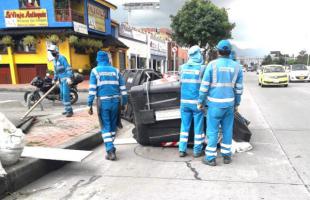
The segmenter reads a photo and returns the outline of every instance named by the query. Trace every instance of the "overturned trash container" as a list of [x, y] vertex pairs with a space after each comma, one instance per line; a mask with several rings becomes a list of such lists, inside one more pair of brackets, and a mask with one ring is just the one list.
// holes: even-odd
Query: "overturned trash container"
[[[181, 119], [179, 107], [180, 105], [180, 82], [170, 82], [156, 85], [154, 80], [153, 82], [146, 82], [142, 85], [136, 86], [131, 88], [130, 97], [133, 110], [135, 127], [133, 130], [133, 134], [138, 143], [142, 145], [146, 145], [161, 146], [165, 143], [171, 143], [176, 144], [179, 140], [179, 138]], [[248, 121], [238, 113], [235, 113], [235, 119], [233, 137], [235, 141], [240, 141], [249, 142], [252, 134], [248, 128]], [[193, 145], [193, 128], [192, 126], [189, 136], [189, 144]]]
[[[125, 80], [126, 86], [126, 88], [129, 94], [132, 87], [136, 86], [141, 85], [147, 81], [147, 80], [150, 81], [157, 80], [162, 78], [162, 75], [159, 73], [151, 69], [132, 69], [130, 70], [126, 70], [123, 72], [123, 76]], [[131, 122], [135, 121], [134, 120], [134, 116], [130, 94], [129, 96], [128, 105], [127, 110], [122, 112], [122, 118], [123, 118]]]

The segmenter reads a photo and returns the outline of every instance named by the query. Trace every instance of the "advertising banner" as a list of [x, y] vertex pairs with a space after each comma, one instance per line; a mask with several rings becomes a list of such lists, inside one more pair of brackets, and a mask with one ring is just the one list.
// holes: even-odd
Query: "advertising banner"
[[43, 27], [48, 26], [47, 10], [45, 9], [27, 9], [25, 10], [4, 10], [4, 14], [5, 24], [6, 27]]
[[103, 32], [106, 32], [105, 22], [107, 13], [105, 9], [103, 8], [101, 8], [90, 3], [88, 3], [88, 24], [89, 28], [95, 30]]

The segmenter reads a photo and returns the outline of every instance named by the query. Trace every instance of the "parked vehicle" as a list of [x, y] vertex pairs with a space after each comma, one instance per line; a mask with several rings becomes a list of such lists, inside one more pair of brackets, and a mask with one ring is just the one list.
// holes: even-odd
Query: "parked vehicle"
[[302, 81], [309, 82], [310, 80], [310, 73], [306, 65], [302, 64], [296, 64], [289, 67], [289, 81], [292, 82]]
[[170, 81], [179, 81], [179, 72], [177, 71], [169, 71], [163, 74], [163, 78], [164, 78]]
[[267, 66], [262, 66], [262, 68], [259, 73], [258, 82], [259, 85], [263, 87], [268, 85], [273, 86], [282, 86], [287, 87], [288, 85], [289, 80], [288, 79], [288, 75], [286, 71], [285, 70], [284, 66], [280, 65], [265, 65]]
[[[30, 84], [36, 87], [36, 91], [29, 91], [25, 92], [24, 96], [24, 100], [27, 104], [28, 108], [29, 108], [37, 101], [41, 98], [41, 94], [45, 94], [53, 85], [52, 80], [50, 77], [47, 73], [44, 79], [38, 76], [33, 79]], [[73, 82], [71, 86], [70, 87], [70, 95], [71, 105], [75, 104], [78, 100], [78, 94], [77, 85], [83, 81], [83, 77], [81, 74], [75, 73], [74, 72]], [[47, 95], [46, 99], [53, 101], [61, 101], [60, 93], [60, 89], [61, 88], [57, 87], [48, 95]]]

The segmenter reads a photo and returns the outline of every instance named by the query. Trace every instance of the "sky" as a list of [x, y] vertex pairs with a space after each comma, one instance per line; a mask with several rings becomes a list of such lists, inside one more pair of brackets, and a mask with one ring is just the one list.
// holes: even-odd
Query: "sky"
[[[310, 14], [309, 10], [310, 6], [310, 0], [212, 0], [218, 7], [225, 7], [228, 11], [230, 21], [236, 23], [236, 27], [233, 31], [233, 36], [232, 43], [241, 49], [259, 49], [258, 54], [265, 53], [271, 51], [279, 50], [285, 53], [297, 55], [300, 50], [308, 50], [310, 53]], [[129, 20], [130, 24], [141, 27], [170, 27], [170, 20], [169, 15], [174, 15], [184, 4], [185, 0], [161, 0], [160, 10], [150, 10], [132, 11], [130, 17], [121, 5], [126, 0], [109, 0], [120, 8], [112, 13], [112, 17], [120, 22]]]

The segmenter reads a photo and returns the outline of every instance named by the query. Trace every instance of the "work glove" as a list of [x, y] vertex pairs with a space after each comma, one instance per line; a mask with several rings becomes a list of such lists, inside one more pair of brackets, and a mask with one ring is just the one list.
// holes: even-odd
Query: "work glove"
[[71, 78], [67, 78], [67, 81], [68, 85], [72, 85], [72, 79]]
[[52, 82], [53, 86], [54, 84], [59, 85], [59, 81], [57, 80], [53, 80]]
[[92, 106], [88, 106], [88, 113], [89, 115], [93, 115], [93, 107]]
[[201, 103], [197, 104], [197, 109], [199, 110], [203, 110], [204, 107], [203, 104], [199, 104]]
[[234, 109], [235, 114], [237, 111], [238, 113], [238, 107], [240, 106], [235, 106]]

